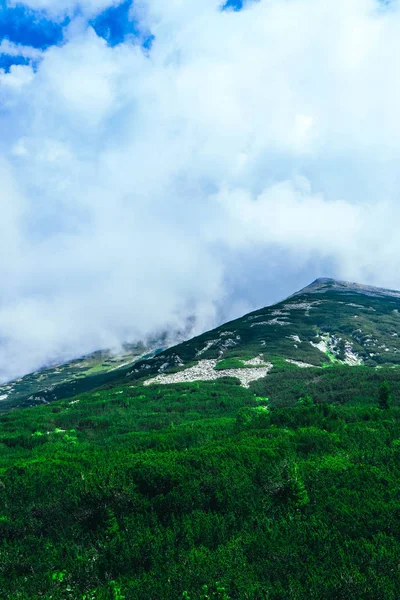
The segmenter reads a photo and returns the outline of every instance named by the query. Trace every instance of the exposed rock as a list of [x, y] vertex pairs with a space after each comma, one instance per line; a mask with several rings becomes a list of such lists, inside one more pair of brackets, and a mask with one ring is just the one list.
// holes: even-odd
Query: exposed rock
[[195, 365], [178, 373], [172, 374], [162, 374], [152, 378], [144, 382], [145, 386], [156, 384], [168, 384], [185, 383], [197, 381], [213, 381], [223, 377], [234, 377], [238, 378], [244, 387], [248, 387], [251, 382], [266, 376], [273, 366], [271, 363], [266, 363], [265, 366], [251, 369], [247, 368], [229, 369], [218, 371], [214, 369], [218, 361], [214, 359], [204, 360]]
[[287, 338], [292, 340], [298, 343], [301, 343], [301, 340], [299, 336], [297, 335], [290, 335], [288, 336], [287, 337]]
[[274, 325], [287, 326], [291, 324], [289, 321], [285, 321], [283, 320], [288, 318], [286, 317], [276, 317], [276, 318], [266, 321], [259, 322], [251, 324], [251, 328], [252, 328], [256, 326], [269, 325]]
[[202, 350], [198, 351], [196, 355], [197, 357], [203, 355], [208, 350], [215, 344], [220, 340], [211, 340], [209, 341], [208, 341]]
[[290, 359], [286, 359], [286, 361], [287, 363], [295, 365], [301, 368], [316, 368], [316, 366], [311, 364], [300, 361], [298, 361]]

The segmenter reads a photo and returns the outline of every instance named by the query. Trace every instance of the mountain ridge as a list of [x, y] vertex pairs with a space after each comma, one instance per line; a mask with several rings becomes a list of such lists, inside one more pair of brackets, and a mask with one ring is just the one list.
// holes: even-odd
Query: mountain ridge
[[[321, 277], [280, 302], [256, 310], [169, 348], [154, 347], [145, 357], [138, 352], [128, 365], [121, 364], [117, 369], [81, 378], [54, 385], [40, 386], [40, 372], [23, 378], [21, 386], [39, 376], [37, 383], [33, 381], [28, 394], [10, 395], [13, 383], [7, 384], [7, 401], [0, 402], [0, 410], [36, 404], [74, 396], [83, 391], [89, 391], [103, 385], [113, 385], [120, 380], [144, 384], [210, 380], [235, 376], [246, 388], [258, 379], [267, 377], [272, 368], [324, 368], [336, 365], [379, 367], [395, 367], [400, 365], [400, 291]], [[5, 386], [0, 387], [0, 397]]]
[[356, 292], [362, 294], [373, 296], [388, 296], [400, 298], [400, 291], [397, 290], [352, 282], [325, 277], [321, 277], [316, 279], [305, 287], [291, 295], [289, 298], [295, 296], [307, 293], [322, 293], [326, 291], [335, 289], [335, 291], [346, 293]]

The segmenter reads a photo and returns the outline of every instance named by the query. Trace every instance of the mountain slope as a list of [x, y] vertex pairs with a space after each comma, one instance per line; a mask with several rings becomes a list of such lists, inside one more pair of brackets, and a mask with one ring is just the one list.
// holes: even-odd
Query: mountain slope
[[[257, 311], [135, 365], [101, 388], [50, 404], [0, 415], [0, 597], [24, 600], [123, 600], [239, 600], [329, 600], [333, 599], [398, 600], [400, 585], [400, 511], [398, 473], [400, 454], [400, 370], [387, 357], [386, 347], [397, 328], [396, 298], [387, 294], [366, 293], [334, 283], [314, 284], [278, 305]], [[353, 367], [356, 345], [353, 327], [379, 337], [375, 358], [369, 356], [369, 342], [360, 343], [359, 355], [365, 364]], [[314, 360], [316, 367], [298, 368], [291, 357]], [[170, 375], [198, 379], [177, 384], [167, 379]], [[216, 381], [200, 381], [208, 374], [225, 375]], [[262, 375], [250, 381], [242, 376]], [[204, 360], [211, 367], [204, 373]]]
[[[265, 600], [323, 600], [356, 598], [360, 600], [398, 600], [400, 587], [399, 550], [400, 371], [390, 356], [396, 357], [397, 297], [348, 284], [315, 282], [290, 299], [238, 319], [143, 361], [105, 374], [101, 388], [49, 404], [0, 414], [0, 597], [24, 600], [118, 600], [205, 600]], [[91, 386], [91, 377], [82, 377], [78, 385]], [[364, 333], [375, 343], [373, 357]], [[359, 343], [354, 328], [361, 330]]]
[[137, 361], [152, 357], [156, 351], [165, 347], [166, 339], [162, 338], [149, 342], [146, 347], [143, 343], [133, 345], [127, 345], [117, 354], [107, 350], [99, 351], [93, 353], [66, 363], [58, 364], [25, 376], [17, 380], [0, 385], [0, 411], [31, 406], [56, 400], [60, 398], [67, 398], [111, 382], [119, 380]]
[[[129, 373], [132, 378], [155, 376], [154, 383], [175, 383], [181, 381], [210, 380], [222, 375], [237, 376], [244, 385], [249, 385], [249, 380], [267, 376], [271, 369], [288, 365], [306, 368], [339, 365], [378, 367], [393, 367], [400, 364], [400, 292], [326, 279], [319, 279], [289, 298], [272, 306], [261, 309], [230, 322], [161, 353], [151, 360], [138, 363]], [[247, 374], [251, 368], [253, 374]]]
[[228, 376], [238, 378], [244, 386], [252, 386], [254, 381], [270, 376], [273, 370], [290, 367], [297, 368], [325, 367], [342, 365], [376, 367], [393, 367], [400, 364], [400, 292], [325, 278], [321, 278], [277, 304], [260, 309], [166, 350], [161, 350], [168, 345], [166, 339], [156, 340], [146, 348], [141, 345], [129, 347], [122, 357], [114, 357], [108, 353], [96, 353], [88, 357], [30, 375], [0, 387], [0, 410], [4, 410], [67, 398], [103, 385], [113, 385], [120, 381], [133, 380], [144, 381], [146, 385], [154, 383], [175, 383], [202, 380], [210, 381]]

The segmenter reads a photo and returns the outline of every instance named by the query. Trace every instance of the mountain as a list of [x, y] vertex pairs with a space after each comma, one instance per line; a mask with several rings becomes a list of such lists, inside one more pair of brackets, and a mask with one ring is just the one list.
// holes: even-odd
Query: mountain
[[[354, 598], [360, 600], [399, 600], [400, 583], [399, 557], [400, 371], [398, 367], [399, 300], [397, 292], [321, 278], [280, 303], [251, 313], [197, 337], [124, 366], [99, 354], [59, 368], [67, 383], [25, 399], [31, 409], [11, 410], [0, 416], [0, 586], [3, 598], [69, 600], [212, 600], [325, 600]], [[40, 376], [57, 376], [51, 371], [31, 376], [33, 388], [40, 385]], [[92, 361], [106, 371], [87, 375], [87, 369], [94, 369]], [[137, 347], [127, 360], [136, 360], [144, 349]]]
[[155, 382], [160, 383], [214, 379], [223, 375], [236, 376], [246, 385], [252, 381], [266, 375], [271, 369], [289, 365], [301, 368], [324, 368], [335, 365], [378, 367], [394, 367], [400, 365], [400, 292], [331, 279], [321, 278], [281, 302], [246, 315], [161, 353], [149, 361], [139, 362], [129, 374], [136, 379], [156, 373]]
[[120, 352], [116, 353], [106, 350], [98, 351], [70, 361], [66, 363], [53, 365], [13, 381], [0, 385], [0, 411], [5, 411], [11, 408], [19, 408], [32, 406], [41, 403], [47, 403], [62, 398], [69, 398], [77, 394], [120, 379], [137, 361], [149, 358], [164, 348], [168, 338], [164, 336], [146, 343], [126, 344]]
[[245, 387], [281, 368], [324, 368], [336, 365], [379, 367], [394, 367], [400, 365], [400, 292], [381, 288], [323, 278], [319, 278], [288, 298], [271, 306], [260, 309], [189, 340], [167, 349], [168, 341], [165, 337], [150, 342], [146, 348], [143, 344], [127, 347], [121, 356], [116, 357], [108, 352], [98, 352], [74, 361], [35, 373], [0, 387], [0, 410], [7, 410], [12, 407], [30, 406], [63, 398], [68, 398], [103, 385], [110, 385], [127, 379], [143, 381], [145, 385], [197, 381], [209, 381], [224, 377], [237, 377]]

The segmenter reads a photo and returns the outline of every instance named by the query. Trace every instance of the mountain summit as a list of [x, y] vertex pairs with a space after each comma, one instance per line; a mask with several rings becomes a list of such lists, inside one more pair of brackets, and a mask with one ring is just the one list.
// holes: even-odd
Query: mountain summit
[[292, 295], [295, 296], [314, 293], [320, 293], [332, 291], [347, 293], [354, 293], [380, 297], [381, 296], [400, 298], [400, 292], [395, 290], [388, 289], [372, 286], [359, 284], [354, 282], [350, 282], [332, 279], [333, 278], [318, 278], [307, 286]]

